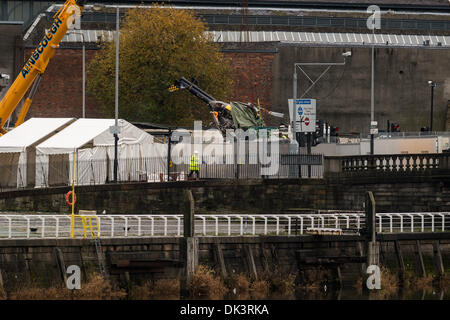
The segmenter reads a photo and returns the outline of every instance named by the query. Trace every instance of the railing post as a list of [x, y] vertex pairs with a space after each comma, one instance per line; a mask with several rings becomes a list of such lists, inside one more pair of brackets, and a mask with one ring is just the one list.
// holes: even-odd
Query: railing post
[[411, 232], [414, 232], [414, 216], [411, 214], [407, 215], [411, 218]]
[[201, 218], [203, 222], [203, 230], [202, 234], [205, 236], [207, 235], [206, 230], [206, 217], [201, 217]]
[[231, 217], [227, 217], [228, 225], [228, 235], [231, 236]]
[[11, 239], [12, 237], [12, 218], [8, 218], [8, 238]]
[[214, 217], [216, 223], [215, 228], [215, 233], [217, 237], [219, 234], [219, 223], [218, 219], [219, 219], [218, 217]]
[[114, 217], [111, 217], [111, 238], [115, 237], [114, 236]]
[[375, 170], [375, 162], [376, 160], [374, 155], [370, 155], [372, 156], [369, 156], [368, 167], [369, 171]]
[[291, 235], [291, 217], [288, 216], [287, 218], [288, 220], [288, 235]]
[[59, 230], [59, 219], [58, 217], [54, 217], [55, 221], [55, 238], [58, 238]]
[[41, 217], [42, 222], [41, 227], [41, 238], [44, 238], [45, 236], [45, 217]]
[[252, 231], [253, 235], [256, 235], [256, 218], [254, 217], [252, 217], [253, 223], [253, 229]]
[[30, 220], [29, 218], [25, 218], [27, 222], [27, 238], [30, 238]]
[[150, 217], [151, 221], [151, 236], [154, 236], [154, 218], [152, 217]]
[[138, 236], [141, 236], [142, 234], [141, 219], [141, 217], [136, 218], [138, 219]]
[[264, 219], [264, 234], [267, 235], [267, 217], [263, 217]]
[[241, 237], [243, 234], [243, 217], [239, 217], [239, 222], [240, 220], [239, 224], [240, 222], [239, 228]]
[[300, 217], [300, 234], [303, 234], [303, 217]]
[[279, 235], [279, 217], [275, 216], [276, 222], [276, 235]]

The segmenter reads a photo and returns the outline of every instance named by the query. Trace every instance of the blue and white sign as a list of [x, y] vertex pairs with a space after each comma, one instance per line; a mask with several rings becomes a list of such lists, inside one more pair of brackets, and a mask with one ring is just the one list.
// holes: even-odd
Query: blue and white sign
[[[296, 132], [315, 132], [316, 128], [316, 99], [296, 99], [295, 104], [296, 110], [298, 110], [295, 121], [296, 121]], [[301, 109], [301, 114], [300, 112]]]

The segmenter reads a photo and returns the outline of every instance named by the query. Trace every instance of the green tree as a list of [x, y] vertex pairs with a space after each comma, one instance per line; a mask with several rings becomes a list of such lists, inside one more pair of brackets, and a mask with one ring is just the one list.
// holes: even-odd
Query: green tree
[[[232, 84], [228, 60], [221, 54], [219, 46], [205, 33], [207, 29], [204, 23], [195, 17], [192, 12], [154, 4], [149, 10], [138, 7], [127, 12], [120, 34], [119, 103], [119, 117], [131, 121], [149, 122], [176, 125], [192, 125], [193, 119], [210, 122], [209, 107], [204, 103], [184, 90], [171, 93], [167, 90], [175, 80], [184, 77], [188, 79], [194, 78], [200, 87], [217, 99], [222, 100], [227, 96]], [[114, 116], [115, 68], [115, 41], [108, 43], [104, 43], [96, 56], [88, 65], [88, 90], [95, 98], [107, 116]]]

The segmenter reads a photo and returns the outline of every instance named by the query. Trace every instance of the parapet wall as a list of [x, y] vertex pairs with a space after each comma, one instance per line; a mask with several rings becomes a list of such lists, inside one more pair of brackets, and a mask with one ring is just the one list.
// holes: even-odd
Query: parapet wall
[[[361, 275], [361, 262], [353, 261], [360, 256], [363, 262], [366, 256], [364, 239], [358, 236], [293, 236], [287, 237], [263, 236], [258, 237], [199, 237], [198, 258], [200, 264], [212, 266], [218, 273], [224, 275], [238, 274], [259, 275], [276, 271], [286, 274], [300, 275], [305, 280], [305, 275], [301, 271], [315, 269], [330, 272], [330, 277], [337, 277], [351, 286]], [[32, 283], [44, 286], [63, 284], [65, 270], [71, 265], [76, 265], [81, 268], [83, 280], [89, 274], [99, 271], [99, 262], [94, 243], [90, 239], [36, 240], [0, 240], [0, 267], [5, 289], [10, 290], [27, 283]], [[172, 237], [153, 238], [101, 239], [107, 273], [114, 282], [124, 281], [124, 274], [132, 282], [162, 279], [179, 279], [184, 264], [180, 261], [180, 247], [182, 238]], [[395, 247], [401, 248], [401, 258], [407, 271], [416, 272], [417, 262], [417, 242], [420, 246], [427, 274], [436, 274], [433, 262], [435, 257], [433, 245], [439, 244], [444, 269], [447, 274], [450, 267], [450, 241], [441, 234], [421, 234], [411, 235], [379, 235], [381, 265], [387, 266], [394, 272], [398, 272], [400, 266]], [[332, 264], [313, 262], [318, 257], [333, 259], [337, 257], [354, 260], [340, 264], [340, 276], [336, 275], [336, 265]]]
[[[77, 200], [77, 209], [104, 211], [108, 214], [178, 214], [183, 212], [183, 189], [191, 189], [195, 200], [195, 213], [247, 213], [251, 214], [292, 212], [307, 209], [363, 210], [363, 204], [366, 191], [373, 191], [378, 212], [450, 211], [450, 175], [434, 175], [426, 173], [413, 175], [395, 175], [335, 177], [327, 179], [276, 179], [254, 180], [222, 180], [152, 183], [134, 183], [93, 186], [81, 186], [76, 188]], [[53, 212], [69, 213], [69, 208], [65, 201], [65, 194], [69, 191], [69, 187], [20, 190], [0, 193], [0, 211], [41, 212]]]

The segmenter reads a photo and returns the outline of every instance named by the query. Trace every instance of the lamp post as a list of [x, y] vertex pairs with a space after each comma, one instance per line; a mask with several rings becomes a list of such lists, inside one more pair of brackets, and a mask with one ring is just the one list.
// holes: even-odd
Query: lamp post
[[374, 106], [375, 102], [374, 92], [375, 62], [375, 41], [376, 43], [375, 34], [375, 29], [381, 29], [381, 17], [380, 19], [381, 12], [380, 8], [376, 5], [372, 5], [367, 8], [367, 12], [372, 14], [367, 20], [366, 24], [369, 30], [372, 30], [372, 35], [371, 58], [371, 108], [370, 137], [370, 154], [373, 155], [374, 153], [374, 134], [378, 133], [377, 123], [374, 119]]
[[429, 131], [432, 132], [433, 124], [433, 112], [434, 94], [434, 89], [437, 85], [435, 81], [429, 80], [428, 83], [431, 89], [431, 98], [430, 115], [430, 124]]
[[82, 39], [82, 56], [83, 54], [82, 61], [82, 118], [83, 118], [87, 117], [85, 116], [86, 98], [85, 90], [86, 84], [86, 78], [85, 73], [86, 75], [85, 68], [85, 39], [84, 35], [82, 31], [78, 32], [74, 31], [70, 31], [69, 34], [77, 34], [81, 35]]
[[[120, 34], [119, 33], [120, 18], [119, 5], [116, 8], [116, 57], [115, 80], [115, 125], [110, 127], [110, 133], [112, 133], [114, 137], [114, 156], [113, 175], [113, 179], [114, 183], [117, 183], [118, 171], [118, 144], [120, 129], [118, 123], [118, 117], [119, 95], [119, 38]], [[99, 4], [97, 3], [92, 5], [92, 9], [95, 11], [99, 11], [107, 7], [103, 4]]]
[[118, 115], [119, 93], [119, 24], [120, 20], [119, 11], [119, 5], [116, 8], [116, 61], [115, 84], [115, 125], [113, 130], [114, 140], [114, 182], [117, 183], [118, 167], [118, 140], [119, 140], [118, 136], [119, 132], [118, 119]]
[[372, 30], [373, 30], [372, 44], [371, 55], [371, 129], [370, 129], [372, 132], [370, 132], [370, 154], [374, 156], [374, 136], [372, 129], [372, 125], [374, 121], [374, 56], [375, 36], [375, 25]]
[[293, 84], [293, 95], [292, 108], [291, 121], [291, 125], [292, 139], [290, 145], [290, 153], [295, 154], [299, 153], [298, 152], [298, 145], [296, 135], [296, 123], [295, 118], [296, 120], [295, 111], [295, 105], [297, 97], [297, 67], [294, 63]]

